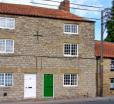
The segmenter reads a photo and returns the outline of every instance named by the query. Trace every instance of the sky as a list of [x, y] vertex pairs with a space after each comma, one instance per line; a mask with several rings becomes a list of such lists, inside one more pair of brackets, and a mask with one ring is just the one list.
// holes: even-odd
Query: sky
[[[112, 6], [111, 2], [112, 4], [112, 0], [70, 0], [71, 3], [86, 5], [91, 5], [104, 8], [110, 8]], [[0, 2], [6, 2], [11, 3], [24, 4], [38, 6], [46, 7], [46, 5], [41, 5], [37, 4], [37, 3], [41, 3], [46, 4], [57, 5], [57, 6], [60, 4], [56, 2], [51, 2], [44, 0], [0, 0]], [[95, 18], [100, 19], [101, 17], [101, 13], [96, 11], [87, 11], [75, 9], [71, 9], [71, 12], [82, 17]], [[96, 21], [95, 26], [95, 40], [100, 40], [101, 28], [101, 26], [100, 28], [101, 24], [100, 20], [93, 20]], [[91, 8], [88, 8], [83, 6], [73, 5], [69, 5], [72, 7], [74, 7], [84, 9], [100, 10], [102, 9]], [[56, 8], [54, 9], [58, 8], [54, 6], [48, 6], [48, 8]], [[107, 35], [107, 34], [105, 31], [104, 35], [104, 39]], [[62, 0], [51, 0], [54, 1], [64, 1]], [[31, 2], [35, 2], [36, 4], [32, 4]]]
[[[87, 5], [91, 5], [104, 8], [111, 8], [112, 6], [112, 0], [72, 0], [73, 3], [82, 4]], [[96, 12], [98, 11], [94, 12], [96, 11], [81, 11], [74, 9], [76, 10], [72, 10], [74, 13], [79, 15], [83, 17], [95, 18], [100, 19], [101, 17], [101, 12]], [[96, 23], [95, 24], [95, 38], [96, 40], [100, 40], [101, 36], [100, 33], [101, 35], [101, 21], [99, 20], [96, 21], [95, 19]], [[105, 30], [104, 37], [104, 39], [107, 35], [107, 32]], [[95, 8], [88, 8], [91, 9], [96, 10]], [[97, 10], [101, 10], [102, 9], [97, 9]], [[84, 6], [83, 8], [85, 8]]]

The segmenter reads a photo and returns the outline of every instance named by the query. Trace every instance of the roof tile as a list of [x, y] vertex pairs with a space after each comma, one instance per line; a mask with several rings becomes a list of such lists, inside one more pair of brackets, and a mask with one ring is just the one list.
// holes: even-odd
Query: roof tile
[[[109, 58], [107, 57], [114, 58], [114, 43], [108, 42], [103, 42], [103, 57], [106, 57]], [[100, 50], [101, 42], [97, 41], [95, 44], [95, 54], [97, 57], [100, 56]]]
[[[16, 15], [14, 14], [21, 15], [34, 16], [38, 16], [52, 18], [62, 19], [75, 20], [84, 21], [83, 18], [73, 14], [67, 11], [56, 9], [52, 9], [40, 7], [31, 6], [27, 5], [14, 4], [4, 3], [0, 3], [0, 13], [8, 14], [12, 14]], [[89, 20], [85, 20], [85, 21], [87, 21]]]

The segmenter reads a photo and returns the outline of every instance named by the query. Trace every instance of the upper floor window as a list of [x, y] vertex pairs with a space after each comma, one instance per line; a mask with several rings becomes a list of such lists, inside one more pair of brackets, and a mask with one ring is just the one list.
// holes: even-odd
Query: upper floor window
[[114, 59], [111, 59], [111, 71], [114, 71]]
[[12, 73], [0, 73], [0, 86], [6, 86], [4, 87], [12, 86], [13, 78], [13, 77]]
[[76, 24], [64, 24], [64, 33], [67, 34], [78, 34], [78, 25]]
[[15, 18], [10, 18], [4, 17], [0, 17], [0, 28], [9, 29], [15, 29]]
[[10, 39], [0, 39], [0, 53], [14, 53], [14, 40]]
[[65, 43], [64, 46], [64, 56], [78, 56], [78, 44], [69, 44]]
[[78, 86], [78, 74], [64, 74], [64, 80], [63, 78], [64, 82], [64, 86], [72, 86], [70, 87], [74, 86]]

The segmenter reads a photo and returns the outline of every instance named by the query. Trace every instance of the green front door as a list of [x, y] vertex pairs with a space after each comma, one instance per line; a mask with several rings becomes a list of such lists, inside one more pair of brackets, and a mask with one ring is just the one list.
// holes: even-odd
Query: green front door
[[44, 74], [44, 97], [53, 97], [53, 74]]

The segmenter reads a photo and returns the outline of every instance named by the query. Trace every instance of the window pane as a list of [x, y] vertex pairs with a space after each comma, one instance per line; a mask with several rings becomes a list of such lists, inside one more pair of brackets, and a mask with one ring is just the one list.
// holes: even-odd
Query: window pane
[[64, 28], [64, 32], [75, 33], [77, 33], [78, 30], [76, 29], [78, 29], [76, 24], [65, 24]]
[[77, 55], [77, 45], [76, 44], [72, 44], [71, 47], [71, 55]]
[[65, 30], [64, 28], [65, 32], [70, 32], [70, 25], [66, 24], [65, 25]]
[[112, 77], [111, 82], [112, 83], [114, 83], [114, 79]]
[[71, 74], [71, 85], [76, 85], [77, 79], [77, 75], [75, 74]]
[[0, 17], [0, 28], [5, 28], [6, 27], [5, 23], [6, 24], [5, 18], [4, 17]]
[[110, 88], [114, 88], [114, 83], [111, 83], [111, 84]]
[[10, 18], [4, 17], [0, 17], [0, 28], [13, 29], [15, 28], [15, 18]]
[[74, 33], [75, 33], [75, 25], [72, 24], [71, 27], [71, 32]]
[[6, 40], [6, 53], [7, 53], [10, 52], [8, 53], [13, 52], [13, 40]]
[[65, 55], [69, 55], [72, 56], [77, 55], [77, 44], [65, 44], [64, 47], [64, 53]]
[[114, 70], [114, 59], [112, 59], [111, 62], [111, 70]]
[[6, 22], [7, 20], [7, 28], [12, 29], [16, 28], [15, 27], [15, 19], [13, 18], [7, 18]]
[[110, 81], [110, 88], [114, 88], [114, 79], [113, 77]]
[[77, 33], [77, 25], [73, 24], [72, 25], [72, 31], [73, 33]]
[[0, 73], [0, 86], [3, 85], [4, 85], [4, 73]]
[[5, 86], [12, 86], [12, 73], [6, 73], [5, 76]]
[[64, 76], [64, 85], [70, 85], [70, 75], [66, 74]]
[[69, 55], [70, 55], [70, 44], [65, 44], [64, 47], [64, 54]]
[[77, 74], [64, 74], [64, 85], [67, 85], [72, 86], [77, 85]]
[[5, 40], [1, 39], [0, 40], [0, 52], [5, 52]]

